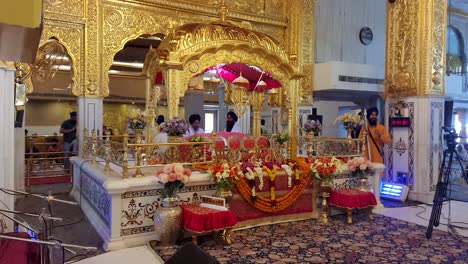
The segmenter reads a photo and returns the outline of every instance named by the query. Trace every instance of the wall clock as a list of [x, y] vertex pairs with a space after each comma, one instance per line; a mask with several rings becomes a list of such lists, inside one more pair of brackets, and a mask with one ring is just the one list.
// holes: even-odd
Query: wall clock
[[364, 27], [360, 30], [359, 34], [359, 38], [362, 44], [367, 45], [368, 45], [372, 42], [373, 38], [373, 34], [372, 30], [368, 27]]

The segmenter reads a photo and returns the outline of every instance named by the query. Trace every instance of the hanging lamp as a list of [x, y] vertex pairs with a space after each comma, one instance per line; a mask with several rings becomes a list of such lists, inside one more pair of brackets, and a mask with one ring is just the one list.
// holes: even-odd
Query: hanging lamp
[[237, 87], [241, 89], [245, 89], [249, 87], [249, 81], [241, 75], [243, 74], [241, 72], [240, 76], [235, 79], [234, 79], [232, 83], [236, 85]]
[[260, 80], [257, 85], [257, 89], [261, 91], [265, 90], [267, 89], [267, 85], [265, 81], [261, 80]]

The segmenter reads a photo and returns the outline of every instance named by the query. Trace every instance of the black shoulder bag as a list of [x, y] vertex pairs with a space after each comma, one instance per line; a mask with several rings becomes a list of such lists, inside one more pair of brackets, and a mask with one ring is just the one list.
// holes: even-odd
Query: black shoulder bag
[[381, 157], [383, 158], [383, 154], [379, 147], [375, 141], [372, 135], [368, 129], [368, 134], [370, 137], [373, 143], [377, 149]]

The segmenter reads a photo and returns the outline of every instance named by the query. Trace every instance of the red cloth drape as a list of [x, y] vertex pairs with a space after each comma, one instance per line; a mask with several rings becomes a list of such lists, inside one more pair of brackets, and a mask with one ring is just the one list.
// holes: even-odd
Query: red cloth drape
[[336, 190], [330, 189], [330, 196], [328, 200], [328, 203], [335, 206], [352, 209], [353, 208], [363, 208], [377, 205], [376, 199], [373, 193], [361, 191], [356, 189], [348, 189]]
[[[20, 241], [5, 239], [0, 239], [0, 264], [31, 264], [40, 263], [40, 246], [37, 244]], [[24, 233], [8, 233], [3, 235], [5, 235], [23, 238], [30, 238], [29, 234], [22, 232]]]
[[206, 232], [228, 228], [232, 227], [237, 224], [237, 220], [233, 212], [229, 210], [225, 211], [221, 211], [204, 207], [197, 205], [182, 205], [181, 207], [183, 211], [183, 220], [182, 222], [185, 229], [194, 232]]

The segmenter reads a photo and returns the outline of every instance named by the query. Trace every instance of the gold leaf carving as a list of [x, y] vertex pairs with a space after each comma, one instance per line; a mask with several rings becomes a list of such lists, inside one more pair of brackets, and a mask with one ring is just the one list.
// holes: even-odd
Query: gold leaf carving
[[412, 96], [435, 95], [443, 95], [444, 91], [445, 45], [446, 17], [447, 3], [443, 0], [399, 0], [392, 4], [387, 4], [387, 30], [386, 57], [385, 96], [391, 98]]
[[72, 79], [72, 94], [77, 96], [82, 94], [83, 73], [82, 70], [83, 69], [82, 60], [84, 52], [83, 41], [84, 35], [82, 25], [66, 23], [58, 21], [53, 21], [45, 20], [44, 27], [40, 42], [40, 46], [44, 45], [45, 42], [51, 38], [56, 38], [65, 48], [71, 61], [72, 71], [71, 69]]

